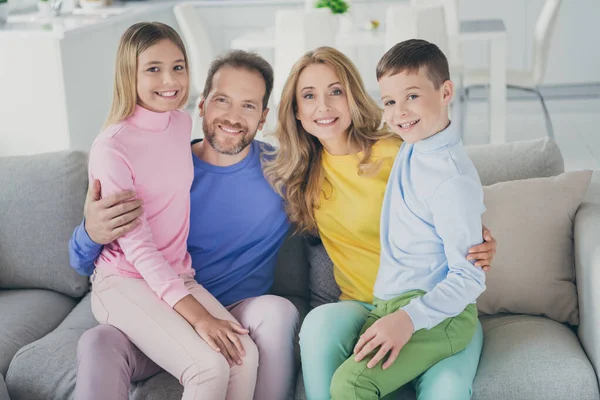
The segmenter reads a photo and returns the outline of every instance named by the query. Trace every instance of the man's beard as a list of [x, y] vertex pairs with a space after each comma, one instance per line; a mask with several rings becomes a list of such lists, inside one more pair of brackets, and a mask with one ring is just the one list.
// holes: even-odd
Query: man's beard
[[[231, 124], [227, 121], [214, 121], [210, 130], [207, 121], [203, 118], [202, 126], [204, 134], [204, 137], [209, 143], [218, 153], [226, 155], [237, 155], [247, 147], [252, 141], [256, 134], [258, 127], [252, 132], [239, 124]], [[223, 125], [235, 129], [243, 130], [242, 132], [236, 136], [226, 137], [220, 136], [219, 138], [216, 132], [217, 125]]]

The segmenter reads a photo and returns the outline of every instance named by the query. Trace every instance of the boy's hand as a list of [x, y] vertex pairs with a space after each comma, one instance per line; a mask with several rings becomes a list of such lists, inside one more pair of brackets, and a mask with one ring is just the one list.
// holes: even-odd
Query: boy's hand
[[389, 352], [391, 353], [382, 367], [384, 370], [390, 367], [394, 362], [403, 346], [409, 341], [413, 334], [414, 326], [410, 316], [403, 310], [399, 310], [378, 320], [362, 334], [354, 349], [355, 361], [359, 362], [377, 348], [380, 348], [376, 355], [368, 362], [367, 367], [372, 368], [376, 366], [385, 356]]
[[490, 230], [483, 226], [482, 231], [484, 242], [481, 244], [470, 248], [467, 256], [467, 260], [471, 261], [475, 260], [477, 261], [474, 265], [482, 268], [484, 272], [488, 272], [491, 268], [491, 263], [496, 253], [497, 244], [495, 239], [492, 236]]

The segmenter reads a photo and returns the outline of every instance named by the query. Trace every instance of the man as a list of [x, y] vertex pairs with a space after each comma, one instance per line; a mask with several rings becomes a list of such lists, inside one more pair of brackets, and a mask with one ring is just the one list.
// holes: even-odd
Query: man
[[[194, 176], [191, 193], [190, 230], [188, 240], [188, 248], [196, 274], [196, 280], [221, 302], [249, 333], [259, 351], [259, 367], [254, 398], [262, 400], [281, 400], [291, 396], [294, 379], [293, 341], [298, 324], [298, 312], [288, 300], [267, 294], [273, 282], [277, 253], [289, 228], [282, 200], [272, 189], [262, 174], [260, 157], [270, 146], [254, 140], [257, 131], [262, 129], [269, 110], [267, 106], [273, 83], [272, 67], [259, 56], [241, 51], [232, 51], [212, 62], [199, 108], [205, 140], [192, 141]], [[128, 399], [129, 382], [143, 380], [157, 373], [161, 369], [144, 355], [116, 328], [104, 324], [85, 332], [78, 345], [78, 375], [75, 393], [75, 399], [95, 400]], [[143, 212], [143, 206], [133, 193], [125, 192], [100, 200], [100, 182], [91, 182], [86, 207], [86, 219], [75, 231], [70, 242], [71, 265], [81, 274], [91, 275], [102, 246], [137, 228], [137, 219]], [[226, 336], [220, 345], [222, 353], [230, 362], [236, 359], [235, 346]]]

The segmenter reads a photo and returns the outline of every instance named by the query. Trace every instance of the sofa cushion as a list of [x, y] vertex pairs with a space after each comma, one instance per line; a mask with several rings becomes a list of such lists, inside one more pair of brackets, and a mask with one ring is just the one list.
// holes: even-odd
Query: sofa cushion
[[341, 291], [334, 277], [333, 268], [333, 263], [329, 257], [322, 243], [319, 238], [311, 238], [306, 241], [305, 245], [309, 264], [310, 300], [310, 307], [314, 308], [321, 305], [338, 301]]
[[490, 185], [500, 182], [541, 177], [549, 177], [558, 175], [564, 172], [564, 162], [557, 144], [552, 139], [545, 138], [526, 141], [522, 141], [503, 144], [467, 146], [467, 151], [477, 170], [483, 185]]
[[73, 395], [76, 381], [76, 350], [79, 339], [85, 331], [97, 325], [91, 311], [89, 293], [72, 311], [56, 329], [44, 337], [22, 348], [15, 356], [6, 376], [6, 380], [12, 400], [36, 400], [59, 399], [71, 399]]
[[589, 185], [592, 171], [571, 171], [552, 178], [540, 178], [500, 183], [484, 188], [484, 194], [487, 211], [483, 215], [483, 223], [491, 229], [498, 243], [498, 247], [493, 267], [486, 277], [486, 289], [477, 302], [480, 312], [491, 315], [503, 312], [515, 314], [545, 315], [559, 322], [567, 322], [574, 325], [579, 323], [574, 268], [573, 243], [573, 223], [576, 212]]
[[58, 326], [68, 313], [72, 310], [76, 303], [73, 299], [52, 291], [30, 289], [28, 290], [0, 290], [0, 374], [5, 375], [8, 369], [10, 362], [17, 351], [24, 346], [39, 339]]
[[[582, 400], [598, 400], [600, 396], [595, 372], [587, 358], [573, 330], [566, 326], [546, 318], [529, 316], [500, 315], [481, 317], [484, 332], [484, 344], [477, 374], [474, 383], [472, 400], [530, 400], [534, 399], [555, 400], [573, 399]], [[385, 400], [415, 400], [415, 394], [410, 384]], [[306, 400], [301, 372], [296, 383], [295, 400]]]
[[473, 400], [530, 400], [534, 399], [557, 400], [571, 399], [584, 400], [596, 400], [600, 398], [596, 374], [572, 329], [549, 319], [541, 317], [508, 315], [481, 317], [484, 334], [484, 344], [477, 375], [474, 384]]
[[88, 278], [79, 275], [69, 265], [68, 242], [74, 229], [81, 221], [87, 183], [87, 163], [85, 154], [80, 152], [60, 152], [28, 156], [0, 158], [0, 230], [0, 289], [49, 289], [73, 297], [81, 297], [89, 290]]
[[300, 297], [309, 300], [308, 263], [303, 245], [303, 240], [301, 236], [292, 234], [293, 227], [281, 247], [278, 254], [274, 282], [271, 293], [285, 297], [290, 296]]

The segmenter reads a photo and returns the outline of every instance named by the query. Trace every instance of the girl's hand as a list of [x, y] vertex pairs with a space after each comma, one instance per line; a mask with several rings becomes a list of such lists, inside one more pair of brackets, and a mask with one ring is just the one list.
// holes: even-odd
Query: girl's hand
[[399, 310], [382, 318], [377, 321], [362, 334], [354, 349], [355, 359], [357, 363], [379, 347], [377, 354], [368, 362], [367, 367], [372, 368], [376, 366], [386, 355], [389, 351], [390, 354], [382, 368], [387, 369], [393, 364], [403, 346], [409, 341], [413, 334], [414, 326], [410, 316], [403, 310]]
[[195, 324], [194, 328], [201, 338], [206, 342], [216, 351], [221, 353], [226, 359], [230, 366], [236, 363], [241, 366], [242, 362], [241, 357], [245, 356], [245, 352], [238, 334], [246, 335], [250, 332], [238, 324], [234, 322], [226, 320], [221, 320], [211, 316], [202, 319]]
[[470, 248], [466, 259], [470, 261], [474, 260], [478, 260], [474, 265], [477, 267], [481, 267], [483, 271], [488, 272], [491, 268], [491, 263], [496, 253], [497, 244], [495, 239], [492, 236], [490, 230], [483, 226], [483, 235], [484, 243]]

